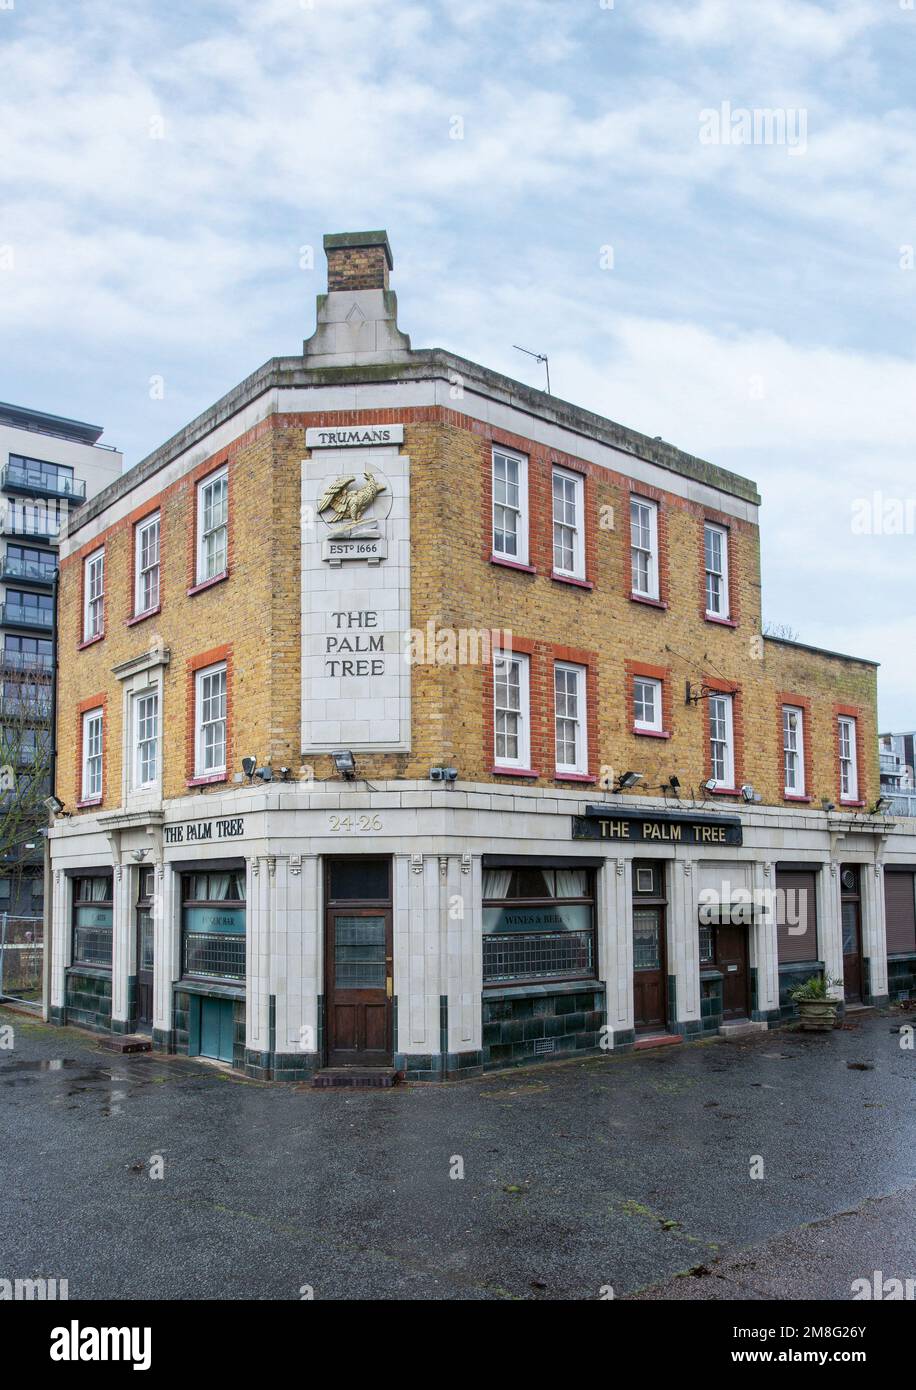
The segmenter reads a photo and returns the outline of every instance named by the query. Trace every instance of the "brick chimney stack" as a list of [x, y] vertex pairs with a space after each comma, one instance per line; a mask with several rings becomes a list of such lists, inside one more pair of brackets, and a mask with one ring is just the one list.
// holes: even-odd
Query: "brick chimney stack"
[[331, 368], [365, 365], [379, 365], [410, 360], [410, 339], [397, 326], [397, 297], [389, 288], [389, 273], [394, 264], [386, 230], [325, 234], [323, 242], [328, 264], [328, 290], [317, 297], [317, 317], [315, 333], [303, 343], [303, 354], [308, 367]]
[[323, 241], [328, 263], [328, 292], [380, 289], [389, 290], [389, 272], [394, 266], [386, 230], [364, 232], [332, 234], [325, 235]]

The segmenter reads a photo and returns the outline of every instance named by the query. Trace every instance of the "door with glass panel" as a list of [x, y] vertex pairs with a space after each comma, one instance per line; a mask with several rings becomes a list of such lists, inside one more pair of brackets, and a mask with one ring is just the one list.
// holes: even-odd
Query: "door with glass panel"
[[842, 929], [844, 998], [847, 1003], [861, 1003], [863, 996], [863, 970], [861, 933], [861, 909], [859, 871], [858, 866], [846, 865], [841, 868], [841, 917]]
[[137, 1024], [143, 1030], [152, 1026], [153, 1011], [153, 869], [141, 869], [138, 901], [136, 910], [137, 940], [136, 946], [137, 954]]
[[667, 977], [665, 939], [666, 908], [664, 864], [635, 861], [633, 865], [633, 954], [634, 976], [634, 1026], [637, 1032], [663, 1030], [667, 1024]]
[[393, 970], [390, 860], [330, 860], [326, 866], [326, 989], [327, 1065], [390, 1066], [393, 1059]]

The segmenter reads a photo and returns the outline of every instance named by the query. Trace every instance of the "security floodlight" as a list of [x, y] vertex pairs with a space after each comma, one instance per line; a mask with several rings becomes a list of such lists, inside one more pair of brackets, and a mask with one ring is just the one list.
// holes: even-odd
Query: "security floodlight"
[[255, 775], [264, 782], [268, 782], [272, 781], [272, 770], [269, 766], [265, 766], [256, 769]]
[[741, 787], [741, 793], [746, 803], [754, 803], [756, 793], [752, 784], [746, 784]]
[[821, 804], [823, 811], [829, 813], [836, 810], [836, 805], [827, 798], [823, 798]]
[[352, 751], [348, 750], [338, 750], [331, 753], [331, 756], [337, 771], [345, 780], [352, 780], [355, 776], [355, 760]]
[[681, 785], [677, 775], [672, 775], [669, 780], [668, 785], [673, 792], [677, 792]]
[[710, 793], [717, 789], [718, 783], [715, 778], [710, 778], [702, 784], [701, 789], [704, 793]]
[[889, 798], [883, 796], [878, 798], [875, 804], [871, 809], [870, 814], [875, 815], [882, 814], [886, 814], [892, 809], [892, 803]]
[[639, 782], [643, 780], [643, 774], [633, 771], [628, 771], [618, 778], [615, 790], [619, 791], [629, 789], [636, 785]]
[[250, 780], [253, 776], [257, 766], [256, 757], [247, 756], [242, 758], [242, 767], [245, 774]]
[[46, 809], [52, 814], [57, 815], [64, 809], [64, 803], [56, 795], [52, 795], [44, 799], [43, 803]]

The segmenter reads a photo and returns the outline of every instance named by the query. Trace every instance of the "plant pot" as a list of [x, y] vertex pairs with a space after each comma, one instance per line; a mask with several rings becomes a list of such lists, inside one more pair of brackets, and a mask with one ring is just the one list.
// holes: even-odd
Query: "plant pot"
[[832, 1000], [798, 1000], [796, 1002], [801, 1022], [801, 1026], [804, 1031], [830, 1031], [835, 1027], [838, 1007], [838, 1001]]

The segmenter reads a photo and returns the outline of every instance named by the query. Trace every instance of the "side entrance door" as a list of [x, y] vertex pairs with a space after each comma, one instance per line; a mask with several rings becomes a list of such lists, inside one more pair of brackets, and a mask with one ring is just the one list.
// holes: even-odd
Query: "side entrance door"
[[137, 1022], [140, 1029], [148, 1029], [152, 1026], [153, 1014], [153, 917], [152, 909], [153, 871], [149, 869], [140, 869], [140, 893], [137, 904]]
[[202, 997], [200, 1001], [200, 1055], [228, 1062], [233, 1062], [233, 1008], [232, 1001], [218, 998]]
[[720, 925], [716, 929], [716, 964], [723, 976], [723, 1020], [748, 1018], [749, 1006], [748, 928], [744, 926]]
[[841, 866], [841, 908], [844, 996], [847, 1003], [861, 1003], [863, 995], [863, 979], [861, 929], [861, 904], [859, 882], [859, 869], [855, 866]]
[[665, 940], [666, 931], [665, 870], [663, 863], [633, 861], [633, 906], [634, 1026], [637, 1032], [665, 1030], [667, 1024], [667, 974]]
[[392, 914], [389, 860], [329, 860], [326, 869], [326, 984], [327, 1066], [391, 1066], [393, 1059], [393, 987]]

